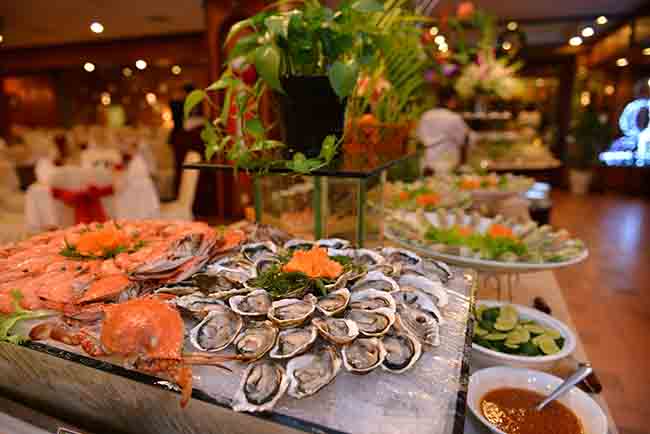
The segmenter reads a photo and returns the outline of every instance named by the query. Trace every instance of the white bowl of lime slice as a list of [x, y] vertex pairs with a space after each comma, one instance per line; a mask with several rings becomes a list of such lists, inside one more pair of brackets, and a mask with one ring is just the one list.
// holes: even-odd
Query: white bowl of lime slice
[[569, 327], [562, 322], [548, 315], [534, 309], [519, 305], [493, 300], [481, 300], [476, 302], [475, 312], [481, 316], [481, 321], [474, 321], [474, 340], [472, 346], [472, 364], [476, 369], [502, 365], [546, 371], [551, 370], [558, 362], [572, 354], [576, 346], [576, 337]]

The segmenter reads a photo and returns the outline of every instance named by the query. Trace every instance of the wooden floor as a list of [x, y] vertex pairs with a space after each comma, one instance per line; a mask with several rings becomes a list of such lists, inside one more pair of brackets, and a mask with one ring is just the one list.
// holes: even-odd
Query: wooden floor
[[552, 224], [566, 228], [587, 243], [590, 250], [590, 258], [582, 264], [555, 272], [562, 289], [580, 336], [604, 387], [604, 394], [622, 434], [650, 433], [650, 297], [650, 199], [632, 198], [615, 195], [576, 196], [563, 192], [553, 193]]

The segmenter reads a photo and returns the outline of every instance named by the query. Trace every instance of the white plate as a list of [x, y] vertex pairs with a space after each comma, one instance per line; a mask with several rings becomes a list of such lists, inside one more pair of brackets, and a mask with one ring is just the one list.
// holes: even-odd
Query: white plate
[[501, 306], [511, 304], [518, 312], [521, 318], [528, 320], [533, 320], [541, 325], [558, 331], [564, 339], [564, 344], [560, 352], [552, 355], [536, 356], [521, 356], [503, 353], [489, 349], [475, 343], [472, 344], [472, 366], [487, 367], [501, 365], [505, 365], [513, 367], [535, 369], [543, 371], [553, 368], [556, 363], [572, 354], [575, 350], [577, 340], [575, 335], [569, 327], [562, 322], [538, 310], [515, 304], [493, 300], [477, 300], [476, 304], [491, 307]]
[[[532, 370], [507, 367], [493, 367], [475, 372], [470, 378], [467, 399], [467, 403], [472, 413], [493, 432], [499, 434], [506, 434], [486, 420], [482, 414], [480, 408], [481, 399], [490, 391], [505, 387], [521, 388], [547, 395], [555, 389], [564, 380], [549, 374]], [[595, 401], [580, 389], [574, 388], [558, 400], [573, 411], [582, 423], [585, 432], [589, 434], [607, 434], [607, 419], [603, 411]]]

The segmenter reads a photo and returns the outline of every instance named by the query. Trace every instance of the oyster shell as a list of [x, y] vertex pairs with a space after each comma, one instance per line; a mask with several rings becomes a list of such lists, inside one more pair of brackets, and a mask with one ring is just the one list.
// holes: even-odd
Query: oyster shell
[[397, 303], [401, 303], [410, 306], [419, 308], [432, 313], [439, 324], [444, 324], [444, 319], [440, 311], [430, 295], [425, 293], [424, 292], [414, 288], [405, 286], [402, 290], [391, 294]]
[[388, 331], [395, 321], [395, 313], [389, 308], [381, 308], [370, 311], [364, 310], [351, 310], [346, 313], [345, 318], [354, 321], [357, 325], [361, 334], [365, 336], [372, 337], [381, 336], [388, 332]]
[[389, 292], [398, 291], [400, 287], [397, 282], [380, 271], [371, 271], [364, 277], [355, 283], [351, 288], [352, 292], [370, 289], [374, 289]]
[[279, 365], [271, 361], [262, 361], [250, 365], [244, 372], [239, 388], [233, 399], [233, 403], [232, 407], [234, 411], [262, 412], [271, 410], [275, 404], [284, 394], [288, 386], [288, 379], [285, 370]]
[[224, 304], [220, 305], [216, 304], [203, 320], [195, 327], [190, 332], [190, 340], [193, 346], [202, 351], [216, 352], [225, 348], [234, 340], [241, 330], [243, 326], [243, 319]]
[[299, 250], [310, 250], [314, 246], [314, 242], [312, 241], [301, 239], [290, 239], [283, 245], [283, 249], [290, 251]]
[[252, 243], [241, 246], [241, 254], [248, 260], [254, 263], [258, 260], [261, 256], [270, 254], [273, 255], [277, 252], [277, 246], [273, 242], [269, 241], [264, 242]]
[[399, 278], [398, 282], [401, 288], [414, 288], [422, 291], [432, 296], [436, 297], [438, 306], [443, 307], [448, 304], [448, 294], [446, 289], [441, 282], [432, 280], [429, 278], [418, 273], [411, 272], [404, 274]]
[[326, 296], [319, 299], [315, 307], [323, 314], [327, 316], [331, 316], [341, 312], [346, 308], [350, 299], [350, 291], [346, 288], [341, 288], [332, 292], [331, 292]]
[[340, 345], [344, 345], [353, 341], [359, 334], [359, 327], [353, 320], [329, 317], [327, 318], [316, 318], [312, 319], [312, 323], [316, 328], [322, 337], [332, 343]]
[[410, 306], [402, 303], [397, 303], [397, 313], [396, 317], [398, 326], [416, 337], [421, 343], [432, 346], [440, 346], [439, 327], [438, 322], [432, 313], [421, 309], [416, 306]]
[[350, 246], [350, 242], [344, 239], [336, 238], [332, 238], [328, 239], [321, 239], [316, 242], [316, 245], [320, 247], [335, 249], [339, 250], [348, 248]]
[[314, 351], [292, 359], [287, 363], [287, 374], [289, 381], [288, 394], [293, 397], [299, 399], [314, 394], [327, 385], [333, 380], [340, 370], [341, 366], [341, 360], [334, 347], [327, 345]]
[[245, 269], [251, 266], [252, 262], [247, 259], [240, 253], [237, 254], [225, 256], [219, 259], [207, 267], [208, 272], [212, 269], [216, 267], [220, 267], [232, 269]]
[[398, 332], [392, 331], [381, 340], [386, 351], [386, 356], [382, 364], [382, 368], [393, 373], [402, 373], [414, 366], [420, 357], [422, 352], [422, 347], [419, 341], [414, 337], [408, 333]]
[[384, 362], [386, 355], [386, 350], [380, 340], [376, 338], [359, 338], [351, 344], [346, 346], [342, 349], [343, 363], [346, 369], [350, 372], [357, 374], [364, 374], [369, 372], [379, 366]]
[[176, 298], [168, 303], [173, 304], [179, 308], [182, 312], [186, 312], [197, 318], [203, 319], [210, 311], [222, 311], [224, 307], [227, 307], [224, 302], [216, 298], [204, 295], [200, 293], [196, 293]]
[[190, 295], [195, 293], [200, 292], [200, 288], [192, 283], [184, 282], [179, 283], [166, 285], [159, 288], [154, 291], [154, 293], [171, 294], [178, 296], [183, 296]]
[[349, 248], [343, 249], [328, 248], [328, 256], [345, 256], [353, 259], [356, 264], [365, 266], [369, 268], [379, 266], [385, 263], [385, 260], [383, 256], [373, 250], [367, 249], [353, 249]]
[[278, 328], [269, 321], [255, 321], [250, 323], [237, 337], [234, 342], [235, 349], [239, 359], [254, 361], [261, 358], [274, 347], [278, 332]]
[[271, 255], [263, 255], [255, 262], [254, 266], [256, 274], [259, 275], [269, 270], [273, 265], [280, 264], [280, 260], [276, 257]]
[[214, 265], [209, 267], [207, 271], [203, 273], [198, 273], [193, 276], [191, 281], [205, 293], [212, 293], [237, 289], [241, 289], [246, 281], [256, 275], [255, 269], [249, 266], [246, 268], [229, 268], [218, 265]]
[[394, 299], [391, 294], [384, 291], [380, 291], [372, 288], [364, 290], [356, 291], [351, 294], [349, 305], [350, 309], [367, 310], [375, 310], [381, 308], [388, 308], [395, 313], [396, 308], [396, 304]]
[[270, 353], [270, 357], [276, 359], [284, 359], [293, 357], [303, 353], [308, 350], [317, 338], [318, 334], [317, 330], [314, 326], [310, 325], [303, 328], [292, 328], [280, 331], [275, 345]]
[[253, 291], [246, 295], [240, 295], [231, 297], [229, 300], [230, 307], [237, 313], [244, 316], [266, 316], [273, 302], [267, 291], [258, 289]]
[[308, 299], [303, 300], [299, 299], [284, 299], [273, 302], [268, 313], [269, 319], [281, 327], [295, 326], [303, 323], [311, 316], [315, 309], [315, 305]]
[[420, 256], [408, 250], [396, 248], [386, 247], [381, 250], [381, 254], [385, 257], [386, 261], [392, 265], [399, 265], [404, 268], [421, 268], [423, 262]]

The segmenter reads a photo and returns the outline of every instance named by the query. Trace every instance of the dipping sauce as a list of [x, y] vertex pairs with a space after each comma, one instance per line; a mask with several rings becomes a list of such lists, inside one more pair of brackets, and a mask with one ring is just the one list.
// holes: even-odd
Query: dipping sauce
[[557, 401], [550, 402], [542, 411], [536, 411], [535, 407], [546, 397], [536, 392], [517, 388], [501, 388], [488, 392], [482, 399], [480, 405], [482, 413], [487, 420], [506, 433], [511, 434], [584, 434], [582, 424], [575, 414], [565, 406]]

